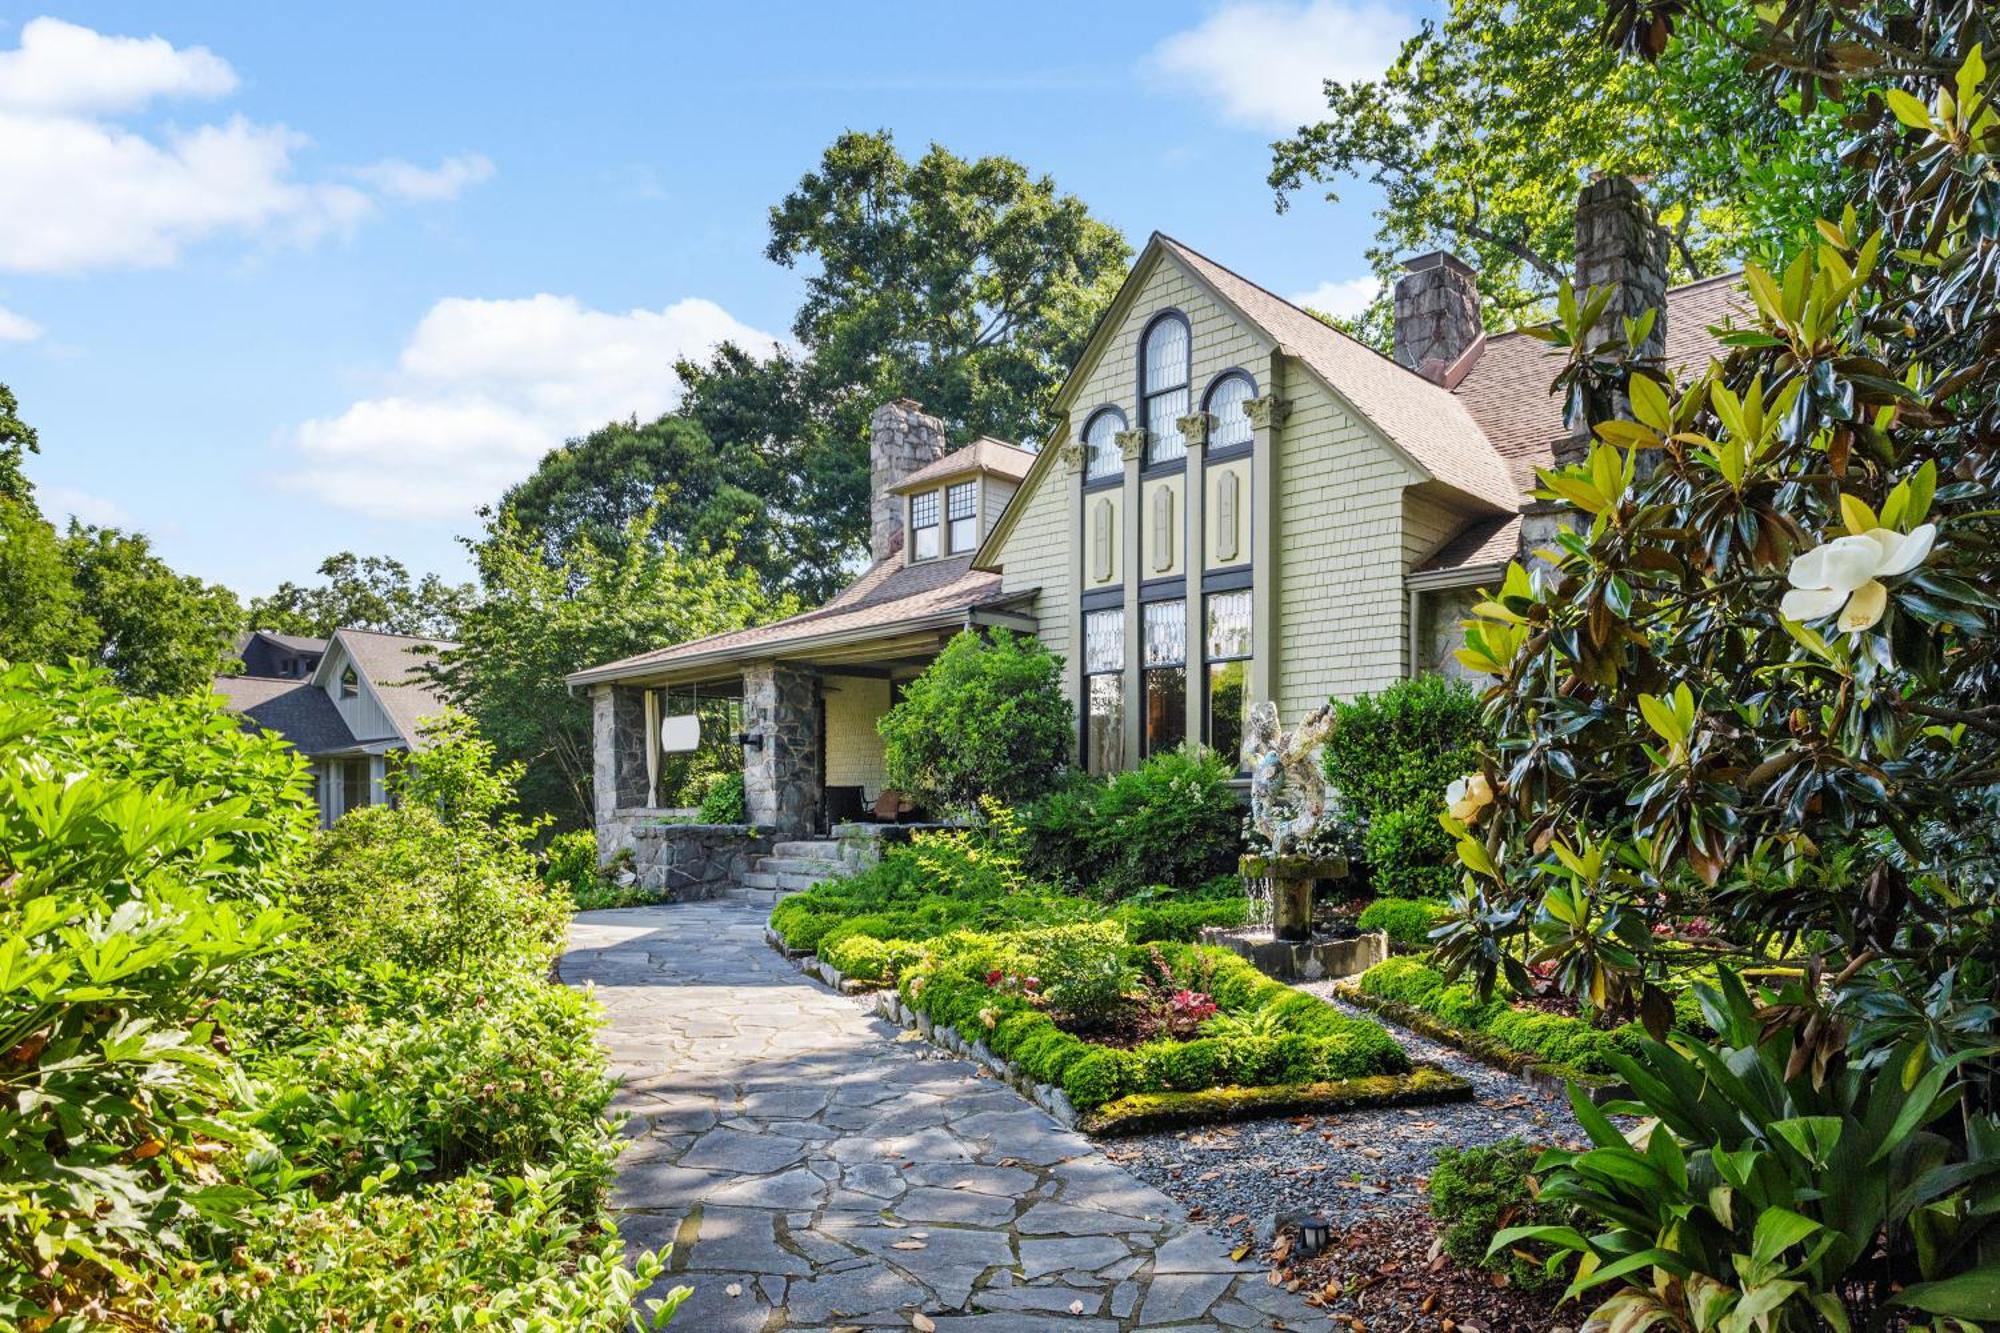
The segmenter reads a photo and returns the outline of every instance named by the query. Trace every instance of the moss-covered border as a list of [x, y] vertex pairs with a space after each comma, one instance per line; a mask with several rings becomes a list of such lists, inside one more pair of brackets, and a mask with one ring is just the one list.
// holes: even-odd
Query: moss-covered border
[[1573, 1082], [1599, 1103], [1627, 1095], [1629, 1091], [1616, 1076], [1592, 1075], [1569, 1066], [1539, 1061], [1484, 1034], [1454, 1027], [1419, 1009], [1404, 1003], [1366, 994], [1355, 981], [1344, 981], [1335, 987], [1342, 999], [1378, 1014], [1425, 1037], [1451, 1047], [1491, 1067], [1519, 1076], [1538, 1086], [1560, 1092]]
[[1080, 1118], [1078, 1127], [1096, 1137], [1112, 1137], [1168, 1131], [1189, 1126], [1284, 1115], [1333, 1113], [1352, 1109], [1434, 1104], [1470, 1100], [1474, 1092], [1470, 1082], [1433, 1065], [1418, 1065], [1410, 1074], [1380, 1075], [1312, 1084], [1214, 1088], [1202, 1091], [1130, 1094]]

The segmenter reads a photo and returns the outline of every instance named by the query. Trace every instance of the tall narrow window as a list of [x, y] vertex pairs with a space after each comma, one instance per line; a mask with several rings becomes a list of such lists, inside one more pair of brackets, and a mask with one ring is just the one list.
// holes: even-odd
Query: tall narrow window
[[1086, 454], [1085, 481], [1096, 481], [1118, 476], [1122, 473], [1122, 454], [1116, 437], [1125, 427], [1125, 419], [1115, 408], [1098, 411], [1088, 422], [1084, 436]]
[[1122, 607], [1086, 613], [1084, 627], [1085, 703], [1084, 754], [1086, 770], [1095, 775], [1123, 770], [1124, 695], [1123, 684], [1125, 618]]
[[1143, 403], [1143, 424], [1147, 432], [1147, 463], [1164, 463], [1186, 457], [1186, 442], [1177, 422], [1189, 412], [1190, 335], [1186, 321], [1175, 313], [1159, 317], [1148, 329], [1144, 340], [1141, 371]]
[[349, 665], [343, 668], [340, 678], [339, 688], [341, 698], [345, 699], [357, 697], [359, 692], [358, 683], [358, 676], [353, 666]]
[[939, 494], [932, 491], [913, 496], [910, 505], [912, 536], [912, 559], [925, 560], [937, 557], [939, 553]]
[[1148, 756], [1175, 748], [1186, 739], [1186, 602], [1182, 600], [1151, 602], [1143, 605], [1144, 681], [1144, 754]]
[[369, 803], [370, 791], [370, 762], [367, 758], [347, 759], [341, 766], [342, 812], [366, 807]]
[[1208, 447], [1211, 454], [1252, 445], [1254, 434], [1245, 404], [1255, 396], [1255, 385], [1248, 376], [1240, 372], [1230, 372], [1215, 382], [1208, 392], [1206, 409], [1211, 419]]
[[977, 515], [978, 481], [970, 481], [950, 486], [946, 493], [946, 511], [949, 551], [954, 554], [971, 551], [976, 543], [978, 522]]
[[1212, 594], [1207, 599], [1207, 626], [1205, 638], [1207, 743], [1234, 767], [1242, 767], [1242, 748], [1248, 709], [1248, 670], [1252, 647], [1252, 602], [1249, 590]]

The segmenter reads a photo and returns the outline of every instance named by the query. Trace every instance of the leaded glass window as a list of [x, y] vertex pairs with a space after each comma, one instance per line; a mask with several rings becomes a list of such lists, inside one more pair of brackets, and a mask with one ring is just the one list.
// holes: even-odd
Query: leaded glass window
[[1123, 608], [1113, 608], [1086, 613], [1084, 621], [1084, 665], [1086, 684], [1084, 740], [1086, 770], [1094, 774], [1116, 772], [1124, 767], [1124, 702], [1125, 618]]
[[1086, 674], [1122, 671], [1124, 664], [1124, 612], [1121, 607], [1087, 613], [1085, 617], [1085, 642], [1084, 663]]
[[919, 560], [935, 558], [939, 553], [939, 494], [933, 490], [912, 497], [910, 508], [912, 529], [913, 558]]
[[1205, 637], [1207, 743], [1219, 754], [1240, 767], [1249, 702], [1247, 685], [1249, 661], [1252, 650], [1252, 624], [1251, 593], [1246, 590], [1212, 594], [1207, 599], [1207, 627]]
[[1245, 404], [1255, 395], [1254, 385], [1248, 377], [1239, 373], [1231, 373], [1217, 382], [1210, 391], [1207, 410], [1211, 418], [1209, 448], [1211, 452], [1248, 446], [1253, 442], [1254, 434]]
[[1143, 689], [1145, 710], [1143, 754], [1150, 755], [1170, 750], [1181, 744], [1186, 736], [1186, 601], [1175, 600], [1147, 603], [1143, 608], [1143, 638], [1144, 658]]
[[1189, 371], [1190, 339], [1187, 324], [1179, 315], [1167, 315], [1155, 321], [1146, 333], [1142, 357], [1143, 425], [1147, 432], [1147, 463], [1164, 463], [1186, 457], [1186, 443], [1177, 421], [1189, 412]]
[[1146, 667], [1151, 667], [1183, 664], [1186, 659], [1186, 601], [1177, 600], [1146, 603], [1143, 608], [1144, 660]]
[[1122, 456], [1116, 436], [1125, 426], [1123, 417], [1114, 409], [1098, 412], [1088, 423], [1084, 439], [1086, 451], [1086, 480], [1098, 480], [1119, 475], [1122, 470]]
[[953, 554], [970, 551], [976, 543], [977, 529], [977, 480], [949, 486], [946, 495], [946, 515], [948, 523], [949, 548]]

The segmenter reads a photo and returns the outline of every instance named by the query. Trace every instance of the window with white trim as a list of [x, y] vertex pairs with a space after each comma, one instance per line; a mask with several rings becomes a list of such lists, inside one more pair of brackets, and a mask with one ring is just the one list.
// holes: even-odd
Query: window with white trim
[[971, 551], [976, 546], [978, 525], [977, 508], [979, 482], [974, 480], [950, 486], [946, 492], [946, 511], [948, 548], [953, 555]]
[[925, 560], [936, 558], [940, 551], [940, 535], [939, 494], [935, 490], [912, 496], [910, 503], [912, 542], [912, 559]]

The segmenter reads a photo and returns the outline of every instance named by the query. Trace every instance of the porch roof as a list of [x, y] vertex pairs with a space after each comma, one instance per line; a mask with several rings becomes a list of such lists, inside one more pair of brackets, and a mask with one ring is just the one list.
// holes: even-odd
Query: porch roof
[[1032, 628], [1032, 622], [1007, 611], [1033, 598], [1033, 590], [1003, 594], [999, 575], [972, 569], [970, 554], [906, 565], [900, 551], [876, 563], [831, 601], [814, 610], [765, 625], [698, 639], [576, 672], [565, 678], [572, 688], [618, 680], [688, 678], [703, 670], [776, 657], [794, 658], [839, 649], [851, 660], [855, 650], [878, 644], [886, 652], [908, 647], [909, 637], [952, 632], [971, 624], [1021, 621], [1020, 628]]

